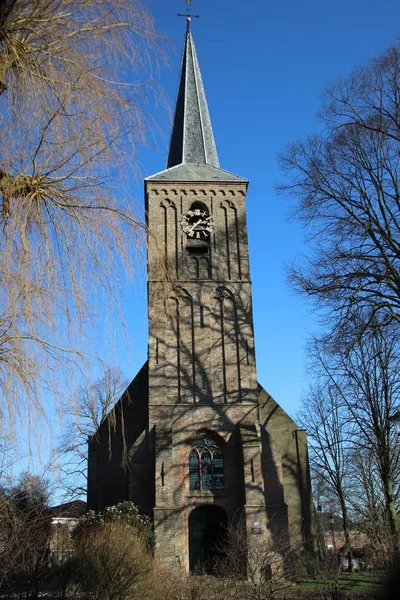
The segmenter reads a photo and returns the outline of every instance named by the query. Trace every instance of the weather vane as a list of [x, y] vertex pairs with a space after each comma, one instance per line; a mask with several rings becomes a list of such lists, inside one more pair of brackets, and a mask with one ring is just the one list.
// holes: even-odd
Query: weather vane
[[180, 17], [186, 17], [187, 22], [190, 22], [192, 18], [200, 18], [200, 15], [197, 15], [191, 14], [190, 9], [190, 5], [193, 0], [186, 0], [187, 8], [187, 13], [185, 14], [177, 13], [177, 16]]

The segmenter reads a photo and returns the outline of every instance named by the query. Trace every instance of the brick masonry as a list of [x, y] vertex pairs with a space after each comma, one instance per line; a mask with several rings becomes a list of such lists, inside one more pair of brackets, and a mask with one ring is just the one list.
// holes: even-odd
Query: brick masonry
[[[305, 434], [257, 382], [255, 356], [245, 208], [246, 182], [169, 182], [146, 181], [146, 205], [148, 224], [148, 263], [149, 343], [148, 360], [117, 405], [115, 411], [115, 423], [105, 422], [89, 444], [88, 508], [98, 509], [124, 499], [130, 499], [154, 519], [157, 556], [163, 560], [177, 562], [189, 569], [188, 519], [192, 510], [203, 505], [217, 505], [225, 511], [228, 524], [244, 517], [249, 544], [255, 531], [267, 541], [285, 537], [296, 547], [302, 547], [313, 538], [311, 494]], [[200, 432], [209, 435], [221, 450], [224, 462], [224, 487], [218, 490], [189, 490], [189, 454]], [[208, 214], [213, 226], [210, 236], [202, 240], [191, 239], [182, 228], [182, 218], [196, 208]]]

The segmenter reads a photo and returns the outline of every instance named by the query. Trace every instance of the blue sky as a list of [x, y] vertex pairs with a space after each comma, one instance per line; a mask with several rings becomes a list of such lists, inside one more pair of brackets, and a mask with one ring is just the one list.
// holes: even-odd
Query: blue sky
[[[284, 266], [308, 251], [299, 223], [287, 221], [291, 203], [276, 194], [274, 186], [282, 180], [277, 164], [277, 154], [289, 143], [316, 131], [320, 126], [316, 116], [325, 87], [340, 76], [346, 76], [355, 67], [400, 39], [400, 0], [336, 0], [332, 2], [309, 0], [287, 0], [283, 2], [224, 0], [194, 0], [191, 5], [193, 12], [202, 14], [200, 19], [193, 19], [192, 27], [222, 168], [247, 178], [250, 182], [247, 200], [247, 211], [258, 380], [293, 418], [299, 409], [302, 392], [311, 380], [307, 368], [305, 347], [308, 335], [317, 329], [317, 321], [310, 305], [291, 292], [285, 278]], [[118, 363], [128, 378], [133, 378], [147, 358], [147, 308], [145, 263], [138, 264], [137, 278], [121, 303], [126, 322], [126, 338], [118, 333], [117, 343], [109, 346], [99, 339], [99, 355], [106, 363]], [[185, 0], [148, 0], [159, 30], [170, 43], [170, 65], [154, 70], [153, 76], [167, 93], [172, 113], [175, 99], [186, 20], [175, 16], [177, 12], [186, 12]], [[140, 148], [136, 157], [144, 178], [165, 168], [171, 124], [163, 111], [150, 114], [157, 126], [157, 133], [146, 148]], [[42, 462], [46, 462], [52, 445], [56, 445], [61, 430], [58, 424], [53, 428], [51, 423], [44, 439], [42, 430], [26, 443], [30, 446], [21, 460], [23, 467], [38, 470], [36, 447], [42, 447]], [[139, 179], [135, 190], [136, 202], [143, 206], [143, 182]]]
[[[281, 179], [276, 160], [277, 153], [287, 144], [320, 128], [316, 116], [325, 86], [395, 42], [400, 33], [400, 0], [339, 0], [328, 2], [286, 0], [280, 3], [255, 0], [249, 4], [236, 0], [194, 0], [191, 5], [193, 13], [200, 13], [201, 19], [193, 19], [192, 27], [222, 167], [247, 178], [250, 182], [247, 205], [258, 379], [290, 415], [294, 416], [299, 408], [301, 394], [308, 382], [305, 347], [308, 334], [316, 329], [316, 320], [309, 305], [290, 291], [285, 279], [284, 266], [308, 249], [303, 242], [303, 233], [298, 224], [288, 222], [289, 201], [277, 195], [274, 187]], [[158, 26], [173, 45], [171, 65], [154, 74], [174, 104], [186, 20], [175, 17], [177, 12], [186, 12], [185, 0], [150, 0], [150, 6]], [[146, 358], [147, 348], [146, 300], [144, 274], [132, 292], [131, 300], [126, 306], [128, 317], [128, 334], [131, 342], [130, 361], [123, 367], [130, 377]], [[141, 150], [138, 157], [144, 177], [164, 169], [169, 139], [170, 125], [160, 116], [158, 123], [162, 132], [151, 147]], [[142, 184], [137, 187], [137, 200], [142, 201]]]
[[[202, 18], [193, 20], [192, 27], [222, 167], [250, 180], [247, 205], [258, 380], [292, 417], [300, 408], [300, 398], [309, 381], [306, 365], [305, 345], [308, 335], [317, 328], [315, 315], [303, 299], [292, 294], [285, 279], [284, 266], [307, 250], [299, 224], [288, 221], [289, 201], [278, 196], [273, 186], [281, 180], [276, 158], [277, 154], [288, 143], [315, 131], [320, 127], [316, 117], [324, 88], [338, 77], [347, 75], [354, 67], [393, 44], [400, 34], [400, 0], [339, 0], [328, 2], [288, 0], [278, 3], [255, 0], [248, 4], [234, 0], [194, 0], [191, 6], [194, 13], [200, 13]], [[120, 334], [115, 344], [105, 345], [99, 338], [99, 355], [110, 364], [118, 363], [129, 378], [133, 378], [147, 357], [147, 309], [145, 264], [139, 264], [135, 283], [121, 303], [126, 320], [126, 338]], [[185, 0], [148, 0], [159, 29], [171, 43], [170, 66], [154, 71], [154, 77], [167, 93], [172, 111], [175, 99], [186, 20], [176, 17], [176, 12], [186, 12]], [[165, 168], [171, 125], [164, 113], [152, 111], [150, 116], [156, 123], [158, 132], [147, 148], [140, 148], [137, 158], [144, 178]], [[135, 190], [136, 202], [143, 207], [143, 183], [140, 177]], [[59, 431], [57, 426], [50, 434], [48, 448], [57, 442]], [[27, 460], [34, 469], [34, 457]]]

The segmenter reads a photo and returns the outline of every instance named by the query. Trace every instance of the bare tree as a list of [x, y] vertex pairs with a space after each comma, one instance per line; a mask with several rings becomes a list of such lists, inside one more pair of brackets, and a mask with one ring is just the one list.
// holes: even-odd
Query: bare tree
[[148, 129], [146, 102], [161, 96], [152, 81], [152, 71], [164, 54], [145, 0], [3, 0], [0, 4], [0, 273], [2, 284], [0, 295], [0, 386], [15, 409], [26, 405], [20, 400], [25, 394], [31, 407], [37, 395], [37, 385], [43, 384], [48, 388], [54, 374], [91, 350], [87, 340], [84, 347], [78, 340], [94, 325], [97, 302], [106, 308], [108, 321], [111, 313], [118, 314], [119, 287], [124, 278], [132, 276], [134, 249], [143, 225], [132, 200], [132, 173], [135, 169], [133, 158], [139, 145], [146, 141]]
[[86, 495], [87, 487], [87, 479], [88, 439], [92, 436], [99, 435], [100, 426], [107, 417], [109, 439], [111, 439], [116, 425], [116, 420], [114, 410], [115, 405], [126, 389], [129, 383], [123, 376], [122, 371], [117, 367], [105, 369], [104, 374], [96, 382], [81, 386], [67, 403], [66, 410], [66, 425], [60, 448], [62, 465], [61, 472], [61, 482], [68, 495], [72, 497]]
[[349, 529], [348, 501], [346, 488], [349, 471], [349, 451], [352, 426], [348, 418], [348, 413], [342, 399], [335, 385], [325, 379], [316, 386], [311, 387], [302, 402], [302, 408], [297, 420], [299, 424], [307, 430], [310, 462], [311, 470], [328, 485], [333, 492], [342, 515], [343, 531], [345, 539], [345, 551], [348, 557], [348, 570], [352, 571], [352, 564], [351, 543]]
[[221, 549], [221, 557], [217, 565], [217, 570], [224, 578], [217, 597], [232, 598], [236, 600], [270, 600], [290, 586], [289, 580], [293, 573], [293, 560], [297, 549], [290, 545], [288, 538], [284, 535], [278, 540], [259, 539], [257, 535], [246, 534], [244, 523], [240, 523], [239, 526], [227, 528], [227, 542]]
[[[372, 491], [375, 495], [381, 489], [385, 515], [393, 538], [397, 538], [396, 491], [393, 486], [394, 472], [398, 463], [398, 452], [395, 447], [389, 419], [399, 406], [399, 358], [398, 327], [400, 320], [400, 164], [398, 159], [400, 152], [400, 46], [396, 45], [328, 88], [319, 114], [322, 126], [320, 132], [290, 146], [281, 154], [280, 162], [289, 179], [280, 189], [298, 199], [294, 213], [306, 227], [313, 250], [302, 265], [293, 265], [288, 273], [296, 289], [310, 297], [330, 327], [323, 345], [316, 345], [314, 357], [331, 386], [335, 387], [354, 429], [352, 439], [353, 453], [360, 452], [371, 460], [369, 465], [379, 477], [379, 486]], [[368, 483], [358, 480], [357, 485]]]
[[333, 350], [331, 345], [329, 352], [323, 350], [317, 343], [314, 348], [314, 358], [331, 385], [335, 387], [347, 414], [347, 419], [353, 426], [352, 442], [353, 450], [368, 453], [379, 477], [384, 500], [385, 514], [393, 537], [397, 539], [398, 533], [396, 499], [399, 490], [394, 488], [395, 474], [399, 464], [399, 450], [390, 419], [400, 402], [400, 357], [398, 347], [397, 325], [388, 326], [383, 329], [379, 326], [370, 329], [349, 348], [348, 344], [338, 343]]
[[328, 89], [319, 115], [323, 126], [321, 132], [289, 146], [280, 157], [281, 166], [288, 176], [288, 182], [280, 188], [297, 199], [297, 206], [294, 213], [308, 229], [313, 250], [302, 266], [294, 265], [290, 271], [291, 278], [297, 290], [310, 296], [324, 312], [324, 318], [331, 317], [334, 325], [341, 324], [345, 327], [349, 318], [360, 312], [369, 315], [369, 321], [359, 320], [359, 324], [367, 328], [371, 321], [383, 323], [400, 320], [400, 189], [399, 185], [400, 119], [399, 83], [400, 79], [400, 47], [396, 46], [357, 69], [348, 77], [338, 81]]
[[[392, 565], [393, 553], [393, 538], [387, 516], [385, 497], [382, 481], [375, 455], [372, 449], [355, 446], [349, 458], [350, 469], [349, 478], [349, 504], [352, 510], [358, 530], [366, 534], [369, 541], [364, 544], [368, 562], [378, 568], [387, 568]], [[393, 478], [394, 496], [398, 499], [398, 478], [394, 469]]]
[[48, 485], [42, 478], [23, 473], [16, 484], [3, 489], [0, 498], [0, 561], [2, 566], [0, 574], [0, 590], [3, 594], [8, 592], [25, 594], [31, 598], [37, 598], [41, 580], [47, 575], [48, 559], [48, 546], [50, 531], [51, 516], [48, 507]]

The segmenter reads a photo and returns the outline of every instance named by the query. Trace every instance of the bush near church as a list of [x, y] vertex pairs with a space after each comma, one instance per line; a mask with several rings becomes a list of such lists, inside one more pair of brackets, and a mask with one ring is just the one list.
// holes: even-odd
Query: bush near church
[[158, 585], [154, 572], [154, 564], [152, 552], [154, 542], [151, 522], [146, 516], [142, 516], [133, 502], [125, 502], [106, 508], [102, 512], [89, 511], [80, 518], [72, 534], [73, 540], [74, 552], [70, 559], [62, 566], [65, 594], [76, 594], [80, 598], [102, 600], [127, 600], [139, 597], [143, 599], [155, 600], [158, 596]]
[[91, 510], [86, 513], [80, 518], [72, 535], [77, 539], [83, 534], [108, 523], [119, 523], [127, 527], [132, 527], [140, 537], [144, 539], [149, 550], [153, 550], [154, 546], [154, 537], [151, 520], [146, 516], [140, 514], [138, 509], [133, 502], [127, 501], [115, 505], [107, 507], [102, 511], [98, 512]]

